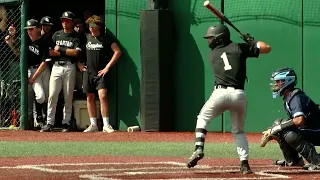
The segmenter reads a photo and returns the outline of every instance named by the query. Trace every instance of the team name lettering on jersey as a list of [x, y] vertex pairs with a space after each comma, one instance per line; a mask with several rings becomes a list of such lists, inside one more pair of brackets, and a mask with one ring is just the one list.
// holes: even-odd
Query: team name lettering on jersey
[[56, 45], [68, 47], [73, 47], [73, 42], [62, 40], [58, 40], [57, 42], [56, 40]]
[[99, 50], [103, 48], [103, 45], [99, 43], [93, 43], [89, 42], [86, 44], [86, 48], [89, 50]]
[[32, 46], [29, 46], [29, 50], [34, 53], [34, 54], [39, 55], [39, 51], [36, 47]]

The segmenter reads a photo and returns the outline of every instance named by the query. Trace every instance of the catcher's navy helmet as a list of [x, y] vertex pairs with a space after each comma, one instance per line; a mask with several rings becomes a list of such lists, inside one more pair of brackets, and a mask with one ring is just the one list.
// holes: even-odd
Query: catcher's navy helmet
[[277, 70], [272, 73], [271, 80], [274, 82], [270, 84], [271, 86], [273, 97], [274, 98], [276, 98], [282, 96], [284, 91], [289, 87], [294, 87], [297, 83], [297, 79], [295, 71], [291, 68], [282, 68], [278, 70]]

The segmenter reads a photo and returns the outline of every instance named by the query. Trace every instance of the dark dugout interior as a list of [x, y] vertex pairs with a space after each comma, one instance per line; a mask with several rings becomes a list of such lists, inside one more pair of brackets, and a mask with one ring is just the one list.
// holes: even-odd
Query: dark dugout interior
[[[45, 16], [49, 16], [52, 18], [54, 25], [52, 28], [52, 33], [58, 30], [62, 29], [61, 21], [60, 18], [65, 11], [69, 11], [73, 12], [77, 19], [84, 21], [84, 11], [91, 11], [93, 15], [104, 16], [105, 14], [105, 0], [90, 0], [92, 1], [85, 0], [81, 1], [77, 0], [52, 0], [54, 1], [46, 0], [30, 0], [29, 8], [28, 13], [28, 18], [30, 19], [32, 18], [37, 20], [40, 22], [41, 18]], [[61, 121], [63, 117], [63, 93], [60, 94], [57, 107], [55, 127], [61, 127]], [[76, 130], [74, 118], [74, 115], [72, 115], [71, 120], [71, 130]], [[74, 94], [74, 99], [85, 99], [85, 95], [81, 98]]]
[[51, 1], [37, 0], [32, 0], [28, 2], [30, 2], [29, 9], [29, 19], [33, 18], [34, 19], [38, 20], [40, 22], [41, 18], [45, 16], [49, 16], [52, 18], [54, 25], [52, 31], [53, 32], [62, 29], [60, 18], [65, 11], [70, 11], [74, 13], [76, 17], [76, 18], [80, 19], [84, 21], [84, 12], [88, 10], [92, 12], [95, 15], [101, 16], [101, 15], [105, 16], [105, 0], [95, 0], [91, 1], [85, 0], [81, 1], [77, 0], [55, 0]]

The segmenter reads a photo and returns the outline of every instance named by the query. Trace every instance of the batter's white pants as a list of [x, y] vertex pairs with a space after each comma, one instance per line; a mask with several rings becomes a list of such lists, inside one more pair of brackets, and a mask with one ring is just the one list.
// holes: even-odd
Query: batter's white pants
[[[28, 116], [32, 117], [32, 112], [35, 119], [37, 115], [36, 113], [36, 110], [34, 106], [34, 99], [40, 104], [47, 102], [49, 93], [49, 87], [50, 71], [49, 67], [45, 67], [47, 68], [40, 74], [32, 85], [28, 85]], [[30, 77], [36, 72], [37, 68], [31, 67], [29, 68], [28, 69], [28, 78]]]
[[63, 117], [62, 124], [66, 124], [70, 125], [71, 116], [72, 112], [72, 108], [73, 94], [75, 86], [76, 64], [72, 64], [68, 62], [64, 65], [60, 65], [59, 66], [57, 62], [53, 65], [52, 69], [49, 86], [48, 110], [47, 120], [47, 124], [51, 124], [54, 125], [55, 121], [55, 116], [57, 103], [59, 94], [61, 90], [63, 88], [64, 102]]
[[220, 115], [227, 110], [231, 111], [230, 112], [232, 127], [231, 131], [235, 140], [235, 143], [237, 147], [237, 152], [241, 161], [244, 160], [248, 160], [248, 150], [249, 152], [248, 143], [244, 131], [244, 127], [246, 115], [246, 109], [247, 103], [246, 94], [244, 90], [231, 88], [232, 87], [225, 89], [215, 89], [212, 93], [210, 97], [201, 110], [198, 116], [196, 128], [200, 128], [207, 129], [207, 127], [211, 121], [213, 119]]

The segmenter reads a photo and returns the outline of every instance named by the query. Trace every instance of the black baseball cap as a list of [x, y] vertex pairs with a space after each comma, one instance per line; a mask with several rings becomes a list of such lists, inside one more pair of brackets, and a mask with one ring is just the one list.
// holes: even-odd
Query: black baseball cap
[[61, 19], [67, 19], [74, 20], [75, 16], [71, 11], [68, 11], [64, 12], [60, 18]]
[[45, 16], [41, 19], [40, 24], [43, 25], [53, 25], [52, 18], [48, 16]]
[[40, 26], [39, 22], [38, 21], [34, 19], [29, 19], [31, 20], [28, 20], [24, 29], [37, 28], [41, 27]]

